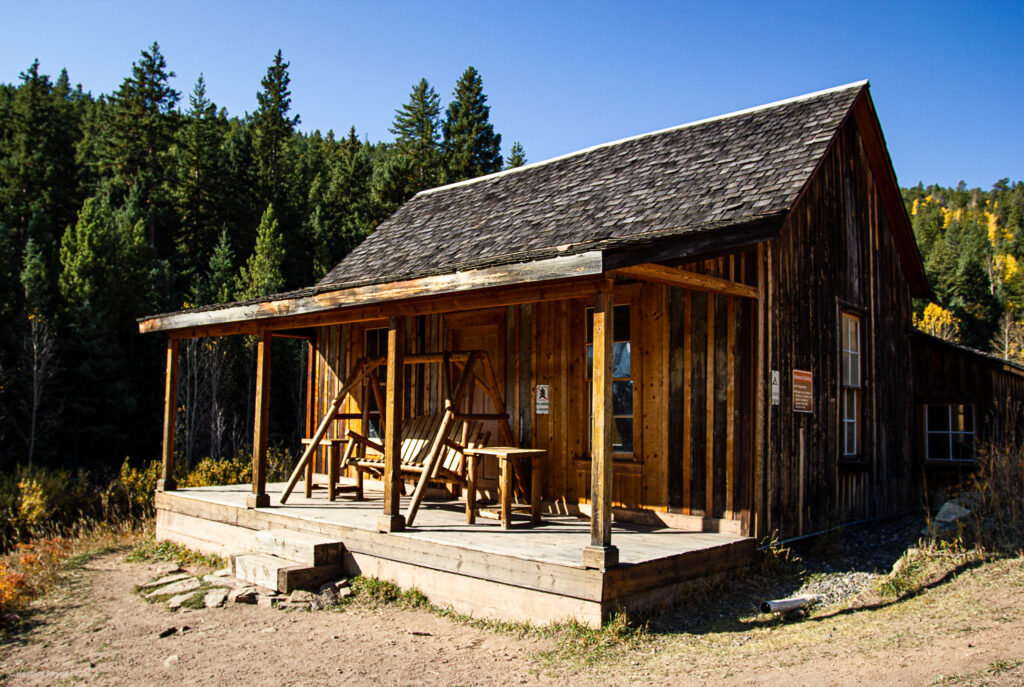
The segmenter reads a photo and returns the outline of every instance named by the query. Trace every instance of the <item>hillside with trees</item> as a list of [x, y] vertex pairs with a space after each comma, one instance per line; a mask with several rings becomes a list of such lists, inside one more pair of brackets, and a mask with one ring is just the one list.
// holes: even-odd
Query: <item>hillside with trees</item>
[[915, 320], [919, 327], [942, 338], [1024, 363], [1024, 182], [1004, 178], [996, 182], [990, 190], [969, 189], [963, 181], [955, 188], [919, 185], [902, 191], [933, 294], [933, 300], [917, 303]]
[[[507, 164], [501, 154], [502, 137], [491, 124], [481, 75], [471, 66], [460, 76], [444, 111], [440, 96], [424, 78], [412, 87], [408, 102], [397, 107], [388, 142], [370, 142], [352, 126], [343, 134], [301, 131], [301, 115], [292, 111], [289, 64], [278, 50], [259, 84], [252, 113], [230, 114], [216, 104], [201, 75], [186, 96], [174, 87], [174, 74], [156, 43], [142, 51], [115, 93], [95, 95], [72, 82], [67, 69], [52, 79], [33, 61], [14, 84], [0, 84], [0, 465], [43, 463], [103, 469], [158, 454], [162, 397], [162, 340], [137, 335], [137, 316], [264, 295], [314, 284], [384, 218], [419, 190], [524, 164], [522, 145], [512, 144]], [[182, 458], [186, 466], [204, 456], [228, 457], [244, 453], [252, 435], [253, 343], [242, 338], [189, 341], [183, 347], [179, 417]], [[303, 409], [306, 347], [292, 341], [274, 348], [272, 442], [286, 448], [296, 445]]]

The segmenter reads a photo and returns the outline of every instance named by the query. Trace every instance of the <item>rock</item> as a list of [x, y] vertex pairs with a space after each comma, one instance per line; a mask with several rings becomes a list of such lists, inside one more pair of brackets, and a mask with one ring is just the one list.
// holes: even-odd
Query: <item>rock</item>
[[338, 590], [337, 594], [338, 594], [339, 599], [343, 599], [352, 596], [354, 592], [350, 587], [346, 586]]
[[317, 595], [312, 603], [315, 609], [319, 610], [319, 609], [337, 604], [339, 600], [338, 592], [334, 588], [329, 588], [322, 591]]
[[224, 568], [210, 574], [217, 577], [231, 577], [232, 573], [231, 566]]
[[310, 611], [312, 607], [312, 602], [293, 602], [285, 599], [277, 602], [276, 607], [280, 610], [299, 610]]
[[204, 604], [206, 608], [214, 608], [222, 606], [226, 601], [228, 594], [228, 590], [222, 587], [213, 589], [207, 592], [204, 597]]
[[256, 604], [259, 595], [257, 591], [254, 587], [242, 587], [232, 590], [228, 595], [228, 600], [234, 603]]
[[187, 579], [181, 579], [181, 580], [155, 590], [147, 594], [147, 598], [151, 598], [162, 595], [177, 595], [197, 589], [201, 586], [199, 580], [193, 577], [187, 577]]
[[182, 571], [181, 567], [176, 563], [170, 562], [166, 562], [155, 565], [153, 571], [154, 576], [165, 576]]
[[288, 600], [290, 603], [301, 602], [311, 602], [316, 596], [311, 592], [303, 590], [295, 590], [289, 595]]
[[175, 610], [181, 607], [186, 602], [196, 596], [199, 592], [196, 590], [174, 596], [167, 601], [167, 605], [171, 610]]
[[939, 523], [946, 523], [953, 524], [971, 515], [971, 511], [952, 501], [947, 501], [940, 509], [934, 520]]
[[8, 612], [0, 615], [0, 623], [9, 624], [13, 624], [18, 622], [21, 620], [20, 616], [14, 613]]
[[159, 638], [165, 638], [178, 633], [178, 627], [171, 627], [164, 630], [159, 633]]
[[192, 576], [186, 572], [180, 574], [170, 575], [139, 585], [140, 589], [150, 589], [162, 586], [190, 578]]
[[208, 585], [220, 587], [234, 587], [242, 583], [230, 577], [218, 576], [214, 574], [208, 574], [204, 576], [202, 581]]
[[179, 661], [178, 655], [174, 655], [172, 654], [164, 659], [163, 664], [166, 667], [168, 667], [175, 663]]
[[277, 606], [285, 597], [275, 594], [259, 594], [257, 600], [257, 606], [271, 608]]

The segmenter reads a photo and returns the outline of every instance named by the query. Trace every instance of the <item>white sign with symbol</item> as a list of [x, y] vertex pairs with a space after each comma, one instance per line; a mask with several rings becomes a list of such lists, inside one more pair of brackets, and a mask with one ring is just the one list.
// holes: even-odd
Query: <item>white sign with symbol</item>
[[549, 386], [546, 384], [536, 386], [535, 411], [537, 415], [547, 415], [549, 412]]

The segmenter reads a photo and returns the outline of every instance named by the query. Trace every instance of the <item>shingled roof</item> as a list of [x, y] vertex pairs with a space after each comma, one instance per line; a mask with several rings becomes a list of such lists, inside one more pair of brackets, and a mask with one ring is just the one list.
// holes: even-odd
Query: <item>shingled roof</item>
[[671, 236], [691, 234], [783, 215], [790, 209], [867, 81], [848, 85], [607, 144], [508, 171], [421, 192], [406, 203], [322, 279], [317, 288], [339, 288], [428, 276], [609, 248]]
[[715, 250], [730, 249], [775, 237], [845, 119], [860, 110], [867, 118], [869, 152], [875, 150], [883, 202], [890, 217], [902, 262], [915, 297], [928, 295], [928, 286], [865, 81], [863, 81], [606, 144], [506, 171], [421, 192], [404, 204], [315, 286], [243, 302], [212, 305], [139, 319], [140, 332], [183, 329], [199, 331], [257, 329], [261, 320], [295, 317], [350, 307], [476, 289], [600, 275], [608, 270], [644, 262], [666, 261]]

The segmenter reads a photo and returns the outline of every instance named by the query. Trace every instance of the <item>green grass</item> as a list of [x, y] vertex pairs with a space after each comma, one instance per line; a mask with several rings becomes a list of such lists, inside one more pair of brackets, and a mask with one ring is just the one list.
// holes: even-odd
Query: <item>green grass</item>
[[197, 567], [213, 569], [219, 569], [227, 566], [227, 561], [220, 556], [200, 553], [175, 542], [169, 541], [157, 541], [151, 533], [137, 544], [133, 548], [126, 558], [127, 562], [134, 562], [145, 563], [163, 561], [176, 563], [183, 567]]

